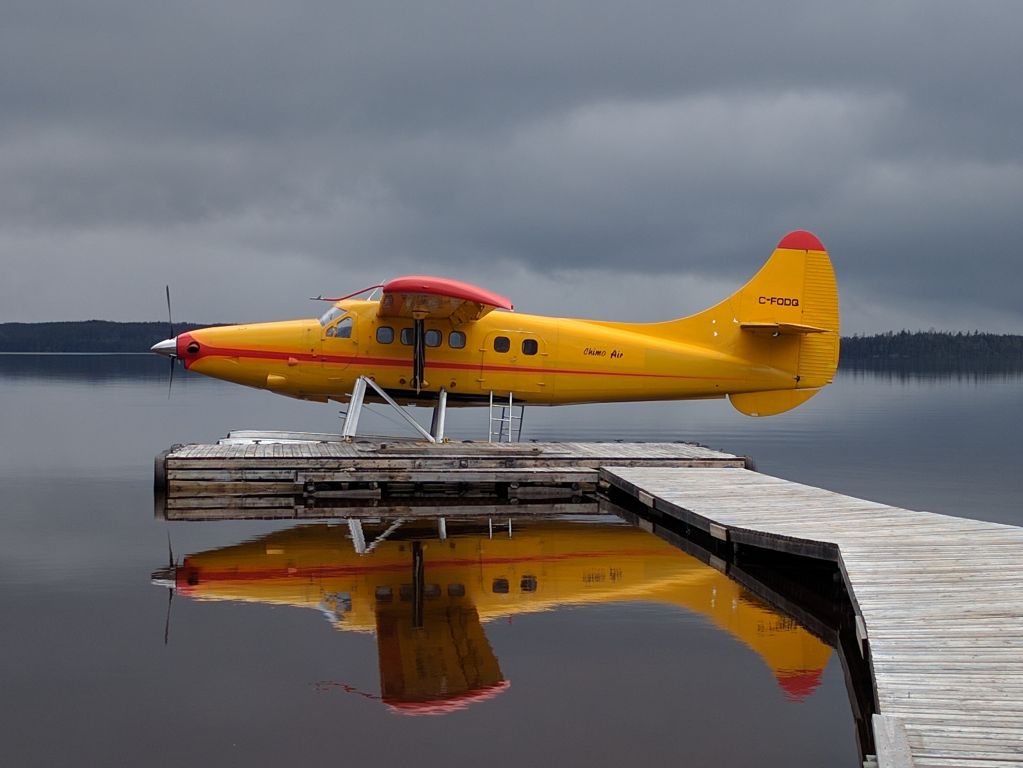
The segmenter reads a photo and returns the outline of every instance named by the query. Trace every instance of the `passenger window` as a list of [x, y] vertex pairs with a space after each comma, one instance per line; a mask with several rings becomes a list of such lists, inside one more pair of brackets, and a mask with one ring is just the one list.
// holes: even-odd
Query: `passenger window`
[[342, 592], [337, 593], [336, 606], [343, 612], [352, 612], [352, 600], [350, 592]]
[[537, 588], [537, 578], [532, 575], [523, 575], [520, 581], [520, 590], [523, 592], [535, 592]]
[[466, 592], [464, 584], [458, 583], [454, 583], [447, 586], [447, 593], [449, 597], [464, 597]]
[[466, 337], [465, 333], [458, 331], [452, 331], [449, 335], [449, 346], [454, 349], [461, 349], [465, 347], [466, 343]]
[[402, 328], [400, 334], [400, 340], [401, 344], [408, 346], [413, 346], [413, 328]]
[[496, 594], [507, 594], [509, 591], [509, 581], [505, 578], [494, 578], [492, 585], [492, 592]]
[[522, 352], [526, 355], [536, 355], [538, 351], [538, 342], [534, 339], [526, 339], [522, 341]]
[[432, 329], [425, 331], [424, 338], [426, 346], [435, 348], [440, 346], [442, 339], [442, 335], [439, 330]]
[[495, 337], [493, 346], [495, 351], [501, 353], [507, 353], [510, 349], [510, 341], [508, 337], [500, 336]]
[[376, 335], [376, 342], [383, 344], [389, 344], [393, 342], [394, 338], [394, 331], [392, 327], [386, 326], [381, 326], [377, 328]]

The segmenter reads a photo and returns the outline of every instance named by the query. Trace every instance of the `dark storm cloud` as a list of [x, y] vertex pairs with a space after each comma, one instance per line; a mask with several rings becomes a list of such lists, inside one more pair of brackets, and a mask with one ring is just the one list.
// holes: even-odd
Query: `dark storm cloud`
[[556, 275], [591, 273], [613, 287], [616, 273], [647, 274], [657, 281], [690, 278], [705, 285], [745, 278], [785, 230], [815, 228], [833, 252], [853, 328], [884, 322], [1023, 326], [1014, 284], [1023, 229], [1023, 147], [1018, 137], [1023, 101], [1014, 73], [1023, 70], [1017, 35], [1023, 12], [1017, 3], [956, 4], [919, 1], [895, 3], [678, 4], [520, 3], [341, 4], [337, 3], [7, 3], [0, 33], [0, 255], [18, 274], [2, 292], [3, 319], [40, 319], [22, 297], [41, 291], [70, 307], [72, 293], [51, 275], [115, 271], [120, 281], [87, 285], [108, 316], [140, 316], [144, 306], [124, 297], [166, 280], [167, 263], [223, 281], [242, 272], [247, 293], [271, 295], [288, 276], [302, 284], [325, 273], [369, 280], [409, 268], [476, 277], [517, 275], [509, 294]]

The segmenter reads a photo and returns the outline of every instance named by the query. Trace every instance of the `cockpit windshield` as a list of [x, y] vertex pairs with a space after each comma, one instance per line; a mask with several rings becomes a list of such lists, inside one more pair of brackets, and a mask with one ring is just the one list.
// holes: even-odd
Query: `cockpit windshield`
[[320, 317], [319, 322], [321, 326], [326, 326], [345, 313], [345, 310], [335, 306], [329, 309]]

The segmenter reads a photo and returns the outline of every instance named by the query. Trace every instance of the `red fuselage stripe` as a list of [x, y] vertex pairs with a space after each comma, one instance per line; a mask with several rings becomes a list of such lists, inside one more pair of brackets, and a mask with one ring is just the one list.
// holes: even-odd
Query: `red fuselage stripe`
[[[353, 364], [401, 367], [410, 365], [412, 359], [351, 356], [289, 352], [283, 351], [234, 348], [217, 348], [203, 345], [197, 355], [184, 357], [186, 368], [197, 360], [207, 357], [241, 357], [255, 359], [286, 360], [293, 359], [300, 362], [345, 365]], [[433, 369], [484, 371], [511, 373], [533, 373], [653, 378], [659, 379], [714, 380], [735, 380], [734, 377], [684, 375], [680, 374], [658, 374], [654, 373], [533, 367], [506, 365], [459, 363], [444, 361], [428, 361], [429, 367]]]
[[[325, 578], [350, 575], [401, 572], [408, 572], [409, 563], [382, 563], [366, 565], [329, 565], [262, 568], [253, 568], [249, 570], [207, 570], [200, 566], [192, 565], [187, 558], [180, 569], [186, 572], [194, 568], [201, 583], [212, 581], [252, 581], [269, 579], [302, 577]], [[541, 556], [526, 556], [451, 558], [426, 562], [430, 568], [506, 565], [512, 564], [557, 562], [576, 559], [591, 559], [615, 556], [626, 557], [645, 557], [665, 554], [662, 550], [648, 549], [626, 549], [620, 550], [569, 553]]]

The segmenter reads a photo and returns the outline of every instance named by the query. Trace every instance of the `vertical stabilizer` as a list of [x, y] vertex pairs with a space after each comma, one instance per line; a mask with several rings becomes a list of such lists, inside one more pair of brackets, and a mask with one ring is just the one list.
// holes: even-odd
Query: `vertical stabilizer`
[[755, 357], [764, 356], [771, 364], [793, 373], [793, 390], [736, 394], [729, 397], [734, 407], [749, 415], [769, 415], [789, 410], [813, 396], [815, 390], [831, 382], [837, 369], [839, 354], [839, 307], [836, 280], [829, 256], [821, 241], [809, 231], [795, 231], [785, 236], [760, 271], [733, 298], [740, 330], [749, 340], [743, 345]]

